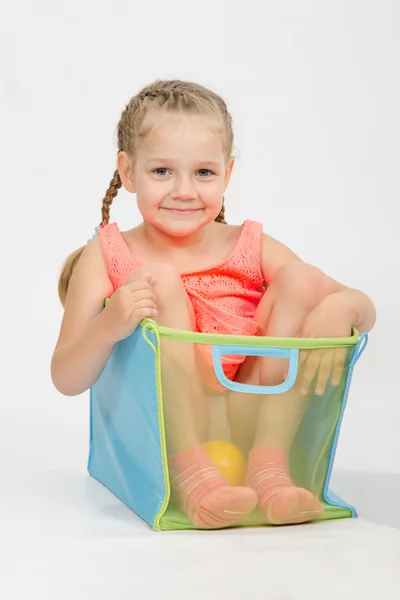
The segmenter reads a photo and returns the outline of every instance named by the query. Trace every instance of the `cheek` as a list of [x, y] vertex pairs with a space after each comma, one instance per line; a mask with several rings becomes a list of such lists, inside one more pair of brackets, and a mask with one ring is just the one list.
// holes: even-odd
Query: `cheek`
[[147, 207], [149, 210], [153, 207], [157, 207], [162, 201], [165, 195], [163, 191], [162, 186], [156, 185], [150, 180], [145, 179], [138, 182], [137, 191], [137, 201], [139, 206]]
[[137, 203], [139, 210], [143, 213], [150, 213], [159, 207], [160, 203], [159, 197], [153, 196], [150, 194], [142, 193], [137, 195]]
[[219, 183], [214, 184], [216, 185], [212, 185], [206, 186], [200, 190], [200, 196], [203, 202], [210, 207], [214, 207], [220, 204], [223, 196], [223, 189]]

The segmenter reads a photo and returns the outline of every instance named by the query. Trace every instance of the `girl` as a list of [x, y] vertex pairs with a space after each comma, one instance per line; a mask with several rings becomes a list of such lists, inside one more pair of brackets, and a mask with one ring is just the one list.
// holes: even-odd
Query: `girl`
[[[179, 81], [159, 81], [146, 87], [128, 102], [118, 125], [117, 168], [104, 198], [99, 235], [67, 259], [59, 283], [59, 295], [65, 311], [51, 366], [53, 383], [63, 395], [78, 395], [96, 383], [117, 341], [129, 336], [146, 316], [167, 327], [212, 333], [293, 337], [332, 337], [350, 335], [353, 325], [360, 332], [371, 330], [375, 321], [375, 307], [362, 292], [345, 287], [302, 260], [281, 243], [262, 232], [261, 224], [248, 220], [240, 227], [225, 224], [224, 196], [234, 165], [232, 120], [223, 99], [200, 85]], [[237, 392], [229, 399], [229, 416], [233, 441], [249, 452], [246, 486], [231, 487], [209, 460], [201, 444], [207, 439], [208, 421], [207, 399], [216, 385], [209, 347], [182, 344], [183, 350], [167, 344], [162, 353], [165, 358], [163, 386], [171, 482], [182, 509], [198, 527], [216, 528], [236, 523], [259, 505], [269, 524], [307, 522], [323, 512], [320, 503], [309, 491], [295, 487], [289, 473], [288, 454], [302, 417], [310, 385], [316, 380], [315, 393], [322, 395], [329, 379], [334, 386], [339, 383], [343, 366], [342, 353], [308, 353], [294, 388], [286, 394], [286, 403], [278, 396], [262, 396], [251, 423], [244, 424], [243, 405]], [[275, 385], [284, 379], [283, 366], [265, 358], [226, 356], [222, 365], [227, 376], [239, 382], [256, 385]], [[109, 223], [110, 206], [121, 186], [135, 195], [144, 222], [123, 234], [115, 223]], [[180, 368], [179, 391], [167, 374]], [[104, 298], [111, 298], [104, 310]]]

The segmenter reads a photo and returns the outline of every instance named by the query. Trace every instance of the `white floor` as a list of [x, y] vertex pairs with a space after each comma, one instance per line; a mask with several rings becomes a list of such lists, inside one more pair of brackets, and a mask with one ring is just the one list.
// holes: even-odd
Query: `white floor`
[[[179, 533], [155, 533], [102, 486], [87, 476], [85, 472], [50, 471], [3, 473], [0, 480], [0, 598], [5, 600], [24, 599], [59, 600], [190, 599], [242, 599], [295, 600], [319, 598], [341, 600], [360, 598], [392, 600], [400, 598], [400, 530], [387, 525], [379, 525], [363, 518], [275, 529], [232, 530], [223, 532]], [[368, 517], [372, 507], [378, 512], [374, 496], [367, 493], [371, 476], [358, 476], [365, 484], [361, 488], [355, 474], [337, 473], [335, 491], [341, 493], [347, 486], [348, 500], [363, 499], [363, 512]], [[399, 478], [389, 478], [392, 486], [399, 484]], [[385, 521], [381, 500], [380, 521]], [[393, 520], [390, 514], [385, 522]], [[382, 489], [379, 499], [385, 496]]]

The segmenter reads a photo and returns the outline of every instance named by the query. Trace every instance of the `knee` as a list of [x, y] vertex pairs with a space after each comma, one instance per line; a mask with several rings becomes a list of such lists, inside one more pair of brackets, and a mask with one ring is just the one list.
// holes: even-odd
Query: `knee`
[[306, 263], [298, 262], [293, 262], [283, 265], [276, 273], [273, 282], [278, 288], [279, 292], [284, 294], [292, 299], [297, 303], [299, 302], [311, 307], [319, 303], [328, 295], [333, 292], [331, 280], [319, 269]]
[[160, 262], [150, 262], [142, 265], [140, 268], [143, 273], [147, 273], [151, 275], [153, 286], [159, 302], [163, 303], [164, 300], [168, 300], [172, 297], [181, 292], [183, 288], [180, 274], [178, 270], [168, 263]]

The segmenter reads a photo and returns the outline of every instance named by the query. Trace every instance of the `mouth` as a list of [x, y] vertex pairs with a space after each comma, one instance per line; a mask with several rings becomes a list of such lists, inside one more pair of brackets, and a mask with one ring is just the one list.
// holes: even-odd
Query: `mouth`
[[184, 215], [193, 214], [198, 212], [203, 209], [199, 208], [184, 209], [168, 208], [163, 208], [163, 210], [165, 210], [171, 213], [175, 214], [179, 214]]

